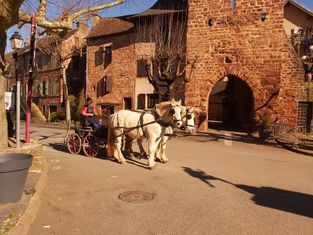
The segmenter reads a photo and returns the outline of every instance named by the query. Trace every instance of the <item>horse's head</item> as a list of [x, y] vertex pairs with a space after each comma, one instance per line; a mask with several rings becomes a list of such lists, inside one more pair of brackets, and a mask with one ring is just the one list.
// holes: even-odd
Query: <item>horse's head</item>
[[174, 98], [171, 102], [171, 108], [169, 112], [171, 116], [172, 120], [173, 123], [175, 127], [180, 128], [181, 128], [183, 124], [182, 119], [182, 111], [181, 100], [177, 101], [174, 100]]
[[188, 133], [192, 133], [196, 130], [195, 115], [196, 112], [194, 107], [184, 107], [183, 110], [182, 115], [182, 119], [184, 124], [182, 128], [184, 130]]

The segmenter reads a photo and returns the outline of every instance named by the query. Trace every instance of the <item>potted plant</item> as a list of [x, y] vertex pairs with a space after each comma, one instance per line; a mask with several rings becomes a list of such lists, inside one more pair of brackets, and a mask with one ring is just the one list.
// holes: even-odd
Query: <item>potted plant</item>
[[271, 126], [270, 119], [269, 115], [265, 115], [262, 119], [260, 124], [259, 127], [259, 135], [260, 139], [265, 140], [270, 137], [271, 133]]

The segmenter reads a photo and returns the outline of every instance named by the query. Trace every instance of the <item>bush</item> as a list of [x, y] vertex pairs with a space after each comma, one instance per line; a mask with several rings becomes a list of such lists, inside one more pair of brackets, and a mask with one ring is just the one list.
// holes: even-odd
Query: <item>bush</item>
[[65, 120], [65, 113], [62, 111], [58, 112], [52, 112], [50, 115], [50, 122], [57, 122], [63, 120]]

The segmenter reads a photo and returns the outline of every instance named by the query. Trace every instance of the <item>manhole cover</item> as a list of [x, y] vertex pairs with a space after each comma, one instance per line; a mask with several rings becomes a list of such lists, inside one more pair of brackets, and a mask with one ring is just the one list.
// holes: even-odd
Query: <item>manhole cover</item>
[[154, 199], [155, 195], [156, 194], [152, 193], [141, 191], [127, 191], [120, 194], [119, 195], [119, 199], [126, 202], [131, 203], [143, 203], [148, 202]]

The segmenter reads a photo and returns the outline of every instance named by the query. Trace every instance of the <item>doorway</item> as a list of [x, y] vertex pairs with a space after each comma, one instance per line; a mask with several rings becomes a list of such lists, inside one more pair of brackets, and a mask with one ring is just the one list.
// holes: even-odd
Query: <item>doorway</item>
[[223, 78], [216, 83], [212, 89], [209, 97], [208, 116], [209, 124], [209, 128], [222, 128], [235, 130], [242, 131], [251, 131], [254, 127], [254, 102], [253, 93], [251, 89], [247, 83], [241, 79], [235, 76], [229, 75]]

